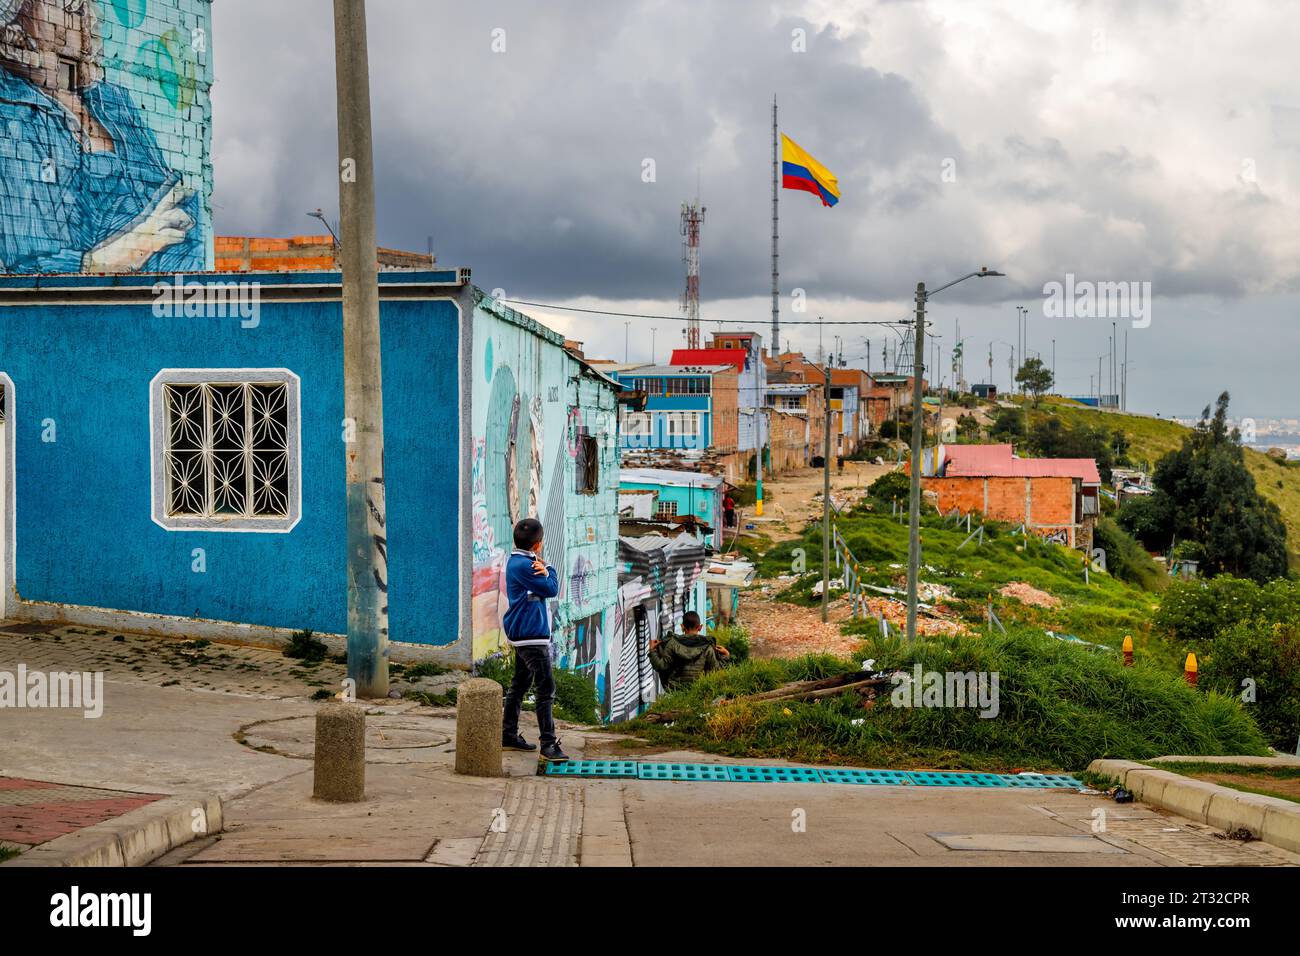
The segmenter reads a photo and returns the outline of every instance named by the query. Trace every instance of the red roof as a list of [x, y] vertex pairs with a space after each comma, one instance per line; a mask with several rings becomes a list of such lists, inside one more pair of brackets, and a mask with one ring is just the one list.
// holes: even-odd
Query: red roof
[[1100, 484], [1101, 479], [1094, 459], [1019, 458], [1013, 455], [1013, 447], [1009, 444], [991, 445], [945, 445], [945, 476], [1014, 477], [1075, 477], [1086, 483]]
[[729, 364], [734, 366], [737, 372], [743, 372], [747, 354], [745, 349], [673, 349], [669, 365], [716, 365]]

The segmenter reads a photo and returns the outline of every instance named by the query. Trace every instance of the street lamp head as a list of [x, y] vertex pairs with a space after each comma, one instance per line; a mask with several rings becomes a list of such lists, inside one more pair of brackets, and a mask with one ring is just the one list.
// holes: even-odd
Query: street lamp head
[[982, 267], [980, 271], [975, 274], [979, 277], [1004, 277], [1005, 273], [993, 270], [990, 270], [986, 267]]

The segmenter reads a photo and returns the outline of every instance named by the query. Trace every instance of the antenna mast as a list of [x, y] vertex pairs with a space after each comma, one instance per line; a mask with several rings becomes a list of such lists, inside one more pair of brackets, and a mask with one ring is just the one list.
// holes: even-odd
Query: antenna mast
[[700, 349], [699, 294], [699, 250], [700, 232], [706, 210], [700, 205], [698, 197], [693, 203], [682, 203], [680, 230], [685, 247], [684, 260], [686, 264], [686, 288], [682, 300], [682, 308], [687, 317], [686, 333], [686, 345], [688, 349]]

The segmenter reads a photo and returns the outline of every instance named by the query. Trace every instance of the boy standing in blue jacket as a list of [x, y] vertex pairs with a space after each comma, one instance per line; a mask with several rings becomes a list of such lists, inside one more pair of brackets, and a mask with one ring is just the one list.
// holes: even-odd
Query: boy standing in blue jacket
[[534, 688], [542, 758], [554, 761], [568, 761], [556, 738], [553, 711], [555, 689], [551, 661], [551, 628], [546, 600], [558, 596], [559, 586], [556, 570], [539, 558], [543, 543], [543, 526], [536, 518], [524, 518], [515, 525], [513, 533], [515, 548], [508, 559], [506, 577], [509, 606], [502, 623], [508, 642], [516, 653], [512, 683], [504, 697], [503, 748], [527, 751], [536, 750], [519, 734], [518, 727], [522, 702], [530, 687]]

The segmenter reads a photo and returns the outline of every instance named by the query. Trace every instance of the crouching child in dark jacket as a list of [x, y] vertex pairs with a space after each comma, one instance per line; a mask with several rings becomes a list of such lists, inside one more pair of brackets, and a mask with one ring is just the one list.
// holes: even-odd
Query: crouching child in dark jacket
[[558, 596], [559, 586], [556, 570], [540, 559], [543, 542], [543, 527], [536, 518], [524, 518], [515, 525], [513, 534], [515, 547], [507, 562], [506, 585], [509, 607], [503, 618], [503, 629], [515, 655], [513, 678], [504, 698], [503, 748], [530, 751], [537, 749], [523, 738], [518, 727], [523, 700], [530, 687], [534, 689], [542, 758], [555, 761], [568, 761], [556, 738], [553, 710], [556, 689], [551, 664], [551, 631], [547, 600]]
[[701, 622], [698, 614], [692, 610], [683, 613], [682, 624], [683, 635], [673, 634], [664, 641], [652, 642], [648, 655], [649, 661], [658, 674], [667, 690], [674, 690], [688, 685], [702, 674], [717, 669], [729, 655], [726, 649], [717, 645], [715, 639], [701, 634]]

